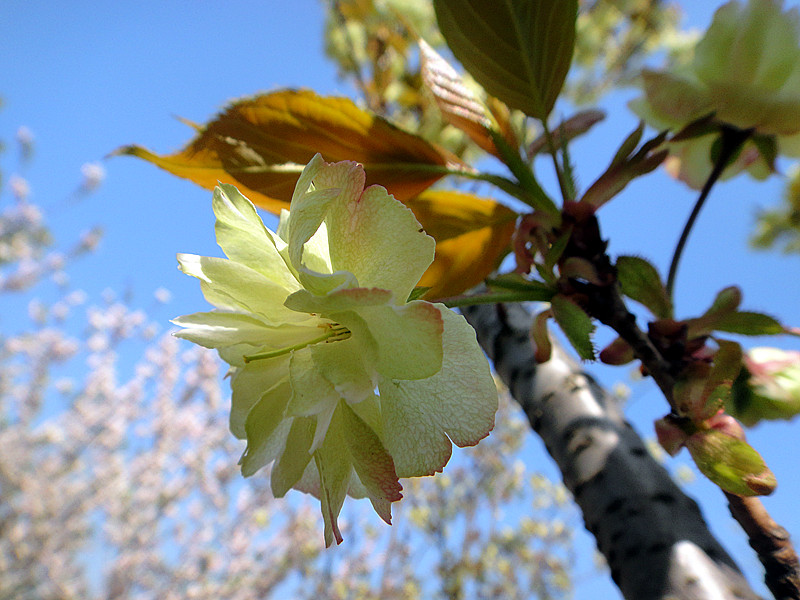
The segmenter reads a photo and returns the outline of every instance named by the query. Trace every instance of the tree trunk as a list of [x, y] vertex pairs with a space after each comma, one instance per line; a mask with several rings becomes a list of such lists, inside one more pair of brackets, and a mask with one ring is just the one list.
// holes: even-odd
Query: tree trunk
[[597, 545], [609, 564], [612, 577], [627, 600], [679, 599], [694, 600], [758, 599], [731, 558], [709, 531], [695, 501], [684, 494], [661, 465], [652, 458], [642, 440], [625, 420], [617, 406], [590, 376], [586, 374], [555, 344], [551, 360], [539, 366], [535, 363], [529, 335], [532, 317], [520, 304], [471, 306], [460, 310], [476, 330], [479, 342], [493, 362], [496, 371], [525, 412], [533, 429], [541, 436], [548, 451], [560, 468], [565, 484], [582, 510], [586, 527], [596, 537]]

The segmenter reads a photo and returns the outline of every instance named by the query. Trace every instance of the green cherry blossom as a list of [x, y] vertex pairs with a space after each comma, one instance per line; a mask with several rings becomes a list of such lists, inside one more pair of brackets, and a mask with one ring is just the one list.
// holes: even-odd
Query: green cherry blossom
[[748, 351], [743, 360], [743, 368], [733, 386], [733, 393], [728, 404], [727, 410], [749, 428], [763, 420], [792, 419], [800, 413], [800, 352], [767, 347], [757, 347]]
[[228, 259], [178, 254], [180, 270], [198, 279], [205, 297], [217, 310], [183, 316], [172, 321], [183, 328], [176, 335], [215, 350], [231, 365], [232, 388], [231, 431], [248, 442], [240, 464], [246, 477], [271, 463], [271, 488], [278, 498], [292, 488], [316, 495], [321, 501], [327, 545], [343, 540], [336, 521], [346, 495], [369, 498], [376, 511], [387, 523], [391, 521], [391, 503], [401, 498], [399, 478], [439, 473], [450, 458], [452, 442], [460, 446], [474, 445], [491, 431], [497, 406], [497, 392], [486, 361], [466, 320], [440, 304], [407, 299], [434, 256], [434, 240], [425, 234], [411, 211], [378, 186], [366, 187], [364, 169], [355, 162], [325, 163], [317, 154], [302, 172], [288, 211], [283, 211], [276, 233], [266, 229], [251, 202], [230, 185], [221, 184], [213, 194], [217, 241]]
[[774, 154], [800, 157], [800, 14], [796, 8], [782, 11], [782, 0], [750, 0], [745, 4], [732, 0], [718, 9], [708, 30], [696, 47], [691, 61], [668, 70], [646, 70], [641, 74], [644, 96], [629, 103], [632, 110], [650, 125], [661, 130], [670, 129], [674, 132], [711, 115], [713, 120], [689, 138], [669, 143], [671, 155], [666, 164], [671, 173], [695, 188], [701, 187], [711, 171], [711, 154], [719, 133], [712, 125], [733, 127], [745, 131], [752, 130], [752, 136], [723, 175], [729, 177], [745, 169], [754, 177], [762, 180], [772, 172]]

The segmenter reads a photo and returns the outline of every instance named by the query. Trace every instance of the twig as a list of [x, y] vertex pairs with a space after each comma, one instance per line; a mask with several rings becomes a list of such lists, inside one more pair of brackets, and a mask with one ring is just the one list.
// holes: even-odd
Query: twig
[[756, 552], [765, 570], [765, 582], [776, 599], [800, 599], [800, 563], [787, 531], [772, 519], [759, 499], [754, 497], [743, 498], [726, 492], [731, 514], [742, 527], [748, 536], [750, 545]]
[[719, 154], [711, 172], [701, 191], [700, 195], [686, 223], [676, 246], [671, 262], [665, 287], [668, 296], [672, 298], [674, 285], [681, 256], [691, 230], [712, 188], [728, 165], [731, 159], [752, 134], [752, 130], [742, 130], [724, 125], [721, 129], [721, 146]]

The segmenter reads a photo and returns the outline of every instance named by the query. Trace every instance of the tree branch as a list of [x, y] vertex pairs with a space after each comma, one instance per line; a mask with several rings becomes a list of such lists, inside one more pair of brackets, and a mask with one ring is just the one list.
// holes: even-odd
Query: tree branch
[[564, 481], [582, 510], [586, 527], [594, 536], [610, 567], [612, 577], [627, 600], [666, 600], [757, 599], [756, 595], [730, 557], [710, 533], [695, 502], [678, 488], [661, 465], [650, 456], [641, 440], [600, 387], [556, 346], [550, 362], [536, 366], [529, 336], [531, 317], [520, 304], [464, 307], [461, 311], [477, 331], [479, 341], [494, 363], [495, 369], [524, 410], [531, 424], [560, 468]]
[[[596, 270], [596, 282], [567, 279], [561, 282], [562, 293], [571, 294], [588, 314], [613, 329], [633, 350], [636, 357], [661, 390], [675, 414], [681, 417], [686, 416], [676, 402], [674, 395], [676, 376], [684, 370], [688, 361], [694, 360], [691, 343], [695, 341], [705, 343], [704, 339], [686, 340], [686, 329], [679, 323], [670, 323], [664, 319], [651, 323], [651, 329], [646, 333], [640, 329], [633, 314], [627, 309], [621, 292], [616, 269], [606, 252], [607, 242], [602, 239], [596, 215], [588, 212], [578, 203], [565, 206], [565, 221], [570, 220], [573, 228], [572, 238], [562, 258], [576, 257], [588, 261]], [[759, 500], [746, 500], [728, 494], [731, 513], [748, 535], [750, 544], [759, 554], [759, 558], [766, 569], [765, 582], [777, 598], [800, 598], [800, 564], [786, 532], [771, 520]], [[734, 131], [730, 134], [736, 144], [750, 133]]]
[[[800, 599], [800, 562], [787, 531], [772, 519], [758, 498], [745, 498], [725, 492], [731, 514], [748, 536], [749, 544], [757, 552], [758, 557], [765, 569], [765, 583], [777, 599], [787, 598]], [[676, 408], [672, 391], [675, 385], [674, 368], [660, 353], [647, 336], [636, 324], [634, 315], [627, 310], [617, 284], [596, 288], [597, 296], [591, 298], [592, 307], [603, 307], [601, 311], [595, 310], [591, 313], [614, 330], [633, 347], [635, 353], [661, 390], [672, 407]]]
[[765, 570], [765, 580], [771, 592], [778, 599], [798, 598], [798, 590], [800, 590], [800, 565], [788, 532], [771, 518], [759, 499], [754, 497], [745, 498], [726, 493], [729, 503], [729, 508], [732, 515], [742, 527], [748, 536], [750, 545], [756, 552]]

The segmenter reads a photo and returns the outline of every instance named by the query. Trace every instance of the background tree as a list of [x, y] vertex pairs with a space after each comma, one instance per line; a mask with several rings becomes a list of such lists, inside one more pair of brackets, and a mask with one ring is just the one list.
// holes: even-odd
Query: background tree
[[[286, 91], [237, 102], [207, 125], [183, 152], [161, 157], [134, 146], [120, 149], [205, 185], [224, 172], [264, 207], [275, 211], [286, 196], [287, 170], [314, 149], [333, 159], [355, 159], [365, 164], [368, 182], [381, 182], [413, 211], [438, 244], [435, 263], [420, 283], [429, 298], [451, 297], [484, 278], [504, 255], [513, 232], [509, 225], [514, 217], [494, 201], [469, 194], [456, 197], [424, 190], [447, 174], [488, 182], [535, 210], [518, 223], [513, 244], [518, 271], [533, 278], [509, 277], [489, 281], [492, 291], [480, 298], [446, 298], [450, 306], [505, 300], [550, 300], [551, 308], [540, 313], [533, 330], [538, 362], [553, 355], [545, 324], [547, 317], [556, 320], [582, 359], [595, 358], [590, 338], [593, 317], [613, 329], [621, 336], [599, 356], [607, 363], [624, 363], [636, 357], [662, 390], [672, 410], [658, 428], [661, 444], [672, 454], [685, 444], [701, 470], [726, 491], [734, 517], [743, 525], [767, 570], [767, 582], [776, 595], [798, 594], [798, 560], [782, 532], [769, 518], [758, 501], [741, 497], [772, 492], [776, 481], [760, 456], [745, 443], [743, 429], [722, 411], [743, 357], [739, 344], [710, 337], [714, 330], [739, 334], [774, 334], [789, 330], [767, 316], [738, 310], [740, 298], [736, 289], [723, 290], [706, 313], [692, 320], [674, 321], [671, 299], [677, 266], [688, 231], [714, 183], [726, 168], [772, 168], [781, 135], [797, 133], [791, 127], [764, 121], [750, 109], [755, 125], [728, 103], [715, 104], [714, 91], [698, 87], [688, 99], [679, 89], [668, 91], [671, 75], [644, 71], [646, 98], [634, 108], [651, 121], [678, 132], [668, 140], [666, 132], [640, 145], [642, 128], [625, 139], [607, 171], [580, 197], [567, 147], [569, 139], [589, 128], [598, 116], [583, 113], [557, 126], [548, 119], [570, 65], [575, 44], [577, 3], [510, 4], [501, 10], [476, 1], [455, 10], [453, 4], [435, 2], [438, 20], [452, 51], [488, 92], [507, 103], [474, 92], [429, 45], [421, 42], [421, 75], [445, 121], [426, 116], [425, 101], [413, 93], [421, 87], [403, 66], [407, 42], [360, 3], [335, 3], [334, 12], [344, 32], [328, 37], [346, 72], [352, 74], [373, 109], [396, 118], [401, 114], [438, 142], [446, 120], [467, 137], [450, 141], [454, 155], [424, 144], [421, 137], [412, 138], [342, 101]], [[705, 187], [677, 248], [664, 285], [652, 265], [637, 257], [621, 257], [616, 263], [608, 255], [594, 213], [633, 180], [655, 169], [671, 152], [681, 178]], [[692, 77], [716, 90], [714, 80], [703, 82], [712, 60], [729, 69], [724, 47], [714, 58], [713, 45], [731, 45], [722, 32], [736, 19], [737, 4], [720, 9], [715, 26], [697, 47], [696, 63], [686, 63], [684, 92], [693, 85]], [[563, 204], [560, 213], [528, 165], [540, 150], [551, 154]], [[466, 138], [508, 166], [510, 178], [471, 169], [457, 158], [467, 156]], [[399, 31], [429, 31], [422, 4], [395, 13]], [[644, 37], [666, 25], [656, 7], [643, 21], [631, 17], [627, 32]], [[655, 317], [645, 334], [623, 302], [623, 294], [647, 306]], [[776, 8], [770, 3], [753, 1], [741, 14], [761, 16]], [[542, 124], [541, 139], [531, 140], [523, 114]], [[617, 568], [618, 582], [628, 597], [643, 597], [622, 575]], [[686, 154], [696, 139], [706, 156]], [[614, 61], [611, 75], [623, 78], [624, 68]], [[728, 582], [726, 594], [736, 594], [741, 582]], [[600, 542], [613, 564], [617, 551]], [[630, 46], [619, 54], [628, 62], [635, 54]], [[744, 30], [763, 36], [743, 20]], [[520, 111], [515, 122], [509, 106]], [[491, 239], [479, 245], [478, 235]], [[660, 542], [659, 551], [673, 542]]]

